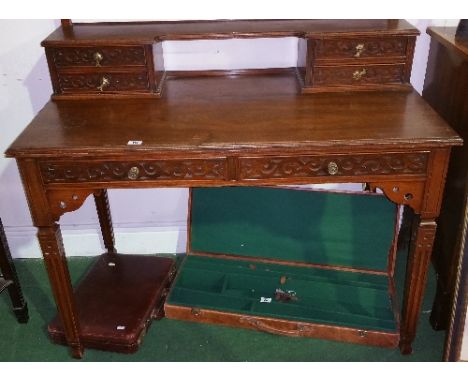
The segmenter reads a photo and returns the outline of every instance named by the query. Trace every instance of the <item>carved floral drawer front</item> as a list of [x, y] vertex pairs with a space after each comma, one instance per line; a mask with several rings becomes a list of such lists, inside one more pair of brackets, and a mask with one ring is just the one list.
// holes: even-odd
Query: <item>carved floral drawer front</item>
[[366, 65], [360, 66], [356, 65], [342, 66], [319, 66], [315, 67], [313, 77], [313, 85], [352, 85], [375, 84], [384, 84], [395, 83], [399, 84], [404, 82], [404, 65]]
[[160, 160], [116, 162], [112, 161], [106, 162], [41, 162], [40, 167], [44, 183], [68, 183], [114, 181], [137, 181], [160, 180], [182, 180], [225, 179], [226, 175], [226, 161], [223, 157], [213, 159], [175, 160]]
[[378, 155], [370, 154], [355, 155], [351, 156], [343, 155], [317, 156], [285, 157], [258, 157], [240, 158], [240, 179], [246, 180], [265, 179], [317, 177], [332, 176], [350, 176], [400, 174], [426, 174], [428, 153], [422, 153], [406, 154], [404, 153]]
[[147, 72], [139, 72], [135, 73], [131, 72], [129, 73], [93, 73], [59, 74], [59, 85], [62, 92], [100, 92], [127, 91], [148, 91], [150, 88], [149, 80]]
[[350, 59], [390, 57], [399, 57], [406, 56], [406, 52], [408, 40], [406, 37], [393, 37], [391, 38], [364, 38], [348, 39], [344, 38], [316, 40], [315, 51], [315, 57], [318, 59]]
[[90, 67], [125, 66], [137, 66], [146, 65], [145, 51], [143, 46], [108, 47], [74, 47], [56, 48], [52, 49], [54, 62], [58, 68], [63, 67], [83, 66]]

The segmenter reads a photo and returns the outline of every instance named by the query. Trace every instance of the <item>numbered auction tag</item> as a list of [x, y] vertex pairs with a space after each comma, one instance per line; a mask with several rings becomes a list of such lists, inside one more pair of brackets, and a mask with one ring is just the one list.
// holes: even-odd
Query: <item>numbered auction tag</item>
[[139, 140], [132, 140], [128, 141], [127, 145], [142, 145], [143, 141]]

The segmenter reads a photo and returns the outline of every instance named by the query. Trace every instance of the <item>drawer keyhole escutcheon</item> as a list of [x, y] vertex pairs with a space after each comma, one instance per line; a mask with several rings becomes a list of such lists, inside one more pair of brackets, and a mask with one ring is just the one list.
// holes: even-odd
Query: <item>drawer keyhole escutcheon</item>
[[102, 92], [104, 89], [106, 87], [110, 85], [110, 80], [106, 77], [102, 77], [101, 82], [97, 89]]
[[131, 180], [135, 180], [137, 179], [139, 174], [139, 170], [138, 167], [132, 167], [128, 172], [128, 178]]
[[336, 175], [338, 173], [339, 169], [337, 163], [332, 161], [333, 162], [329, 162], [327, 168], [329, 174], [332, 175]]
[[359, 80], [364, 76], [368, 73], [367, 72], [365, 68], [361, 70], [362, 71], [356, 70], [353, 74], [353, 79], [355, 80]]
[[95, 52], [93, 56], [93, 57], [95, 61], [95, 65], [96, 67], [100, 67], [101, 66], [101, 62], [103, 59], [104, 58], [102, 54], [98, 52]]
[[360, 43], [362, 44], [357, 44], [355, 48], [355, 52], [354, 57], [359, 58], [363, 52], [364, 52], [365, 48], [364, 44]]

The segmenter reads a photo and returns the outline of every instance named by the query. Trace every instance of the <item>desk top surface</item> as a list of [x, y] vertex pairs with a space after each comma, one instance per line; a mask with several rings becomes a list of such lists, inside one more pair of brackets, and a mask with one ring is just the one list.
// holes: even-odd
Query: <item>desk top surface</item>
[[[274, 73], [262, 72], [255, 75], [168, 77], [162, 99], [92, 100], [49, 101], [7, 151], [7, 155], [15, 157], [48, 156], [64, 157], [102, 155], [156, 154], [178, 152], [186, 155], [187, 151], [202, 153], [248, 151], [263, 152], [261, 150], [325, 152], [337, 151], [378, 150], [383, 148], [416, 149], [457, 145], [461, 144], [461, 139], [423, 100], [416, 92], [369, 92], [301, 95], [294, 71], [286, 70]], [[129, 146], [128, 141], [142, 141], [141, 145]]]

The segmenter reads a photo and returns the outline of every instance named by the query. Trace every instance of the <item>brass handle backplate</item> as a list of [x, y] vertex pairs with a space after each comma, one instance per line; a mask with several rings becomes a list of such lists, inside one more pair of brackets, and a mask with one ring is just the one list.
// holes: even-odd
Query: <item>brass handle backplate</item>
[[329, 174], [332, 175], [336, 175], [338, 173], [339, 169], [337, 163], [332, 161], [333, 162], [329, 162], [327, 168]]
[[137, 179], [139, 174], [139, 170], [138, 167], [133, 167], [129, 169], [128, 174], [128, 178], [131, 180], [135, 180]]
[[356, 70], [353, 74], [353, 79], [355, 80], [359, 80], [364, 76], [368, 73], [367, 72], [365, 68], [361, 70], [362, 71]]
[[102, 54], [98, 52], [95, 52], [93, 56], [93, 57], [95, 61], [95, 65], [96, 67], [100, 67], [101, 66], [101, 62], [103, 59], [104, 58]]
[[355, 48], [355, 52], [354, 57], [359, 58], [363, 52], [364, 52], [365, 48], [364, 44], [360, 43], [362, 44], [357, 44]]
[[98, 90], [102, 92], [104, 89], [106, 87], [110, 85], [110, 80], [106, 77], [102, 77], [100, 84], [97, 88]]

